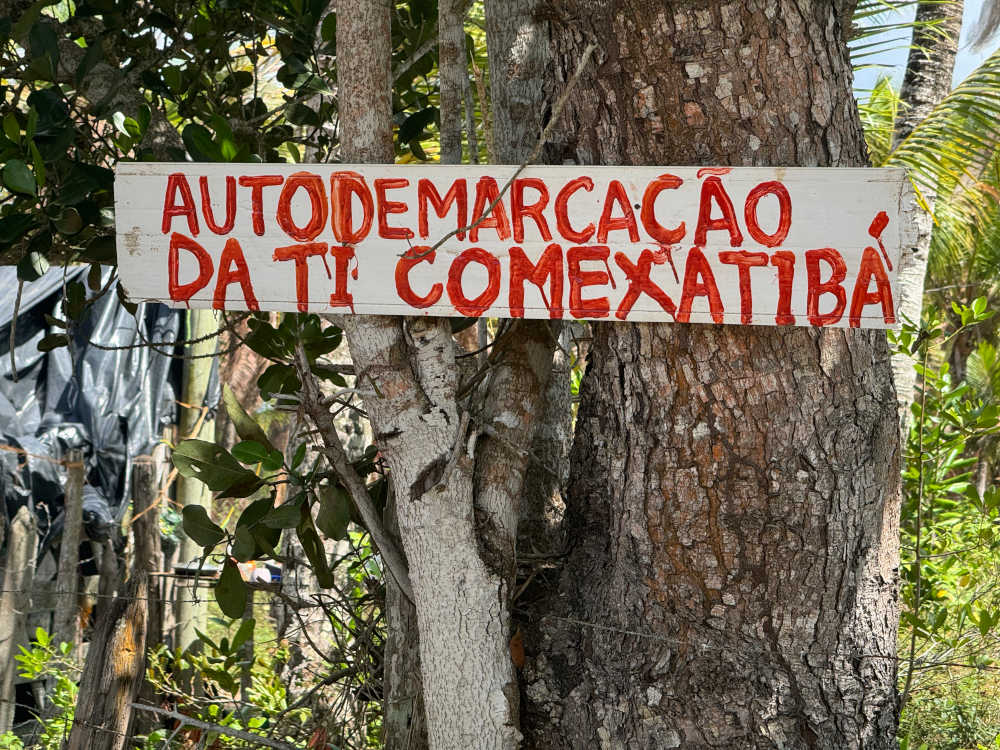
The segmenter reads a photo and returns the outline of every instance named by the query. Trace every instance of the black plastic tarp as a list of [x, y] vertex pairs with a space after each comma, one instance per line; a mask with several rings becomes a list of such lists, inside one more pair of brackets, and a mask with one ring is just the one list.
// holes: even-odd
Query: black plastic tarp
[[[37, 345], [47, 334], [67, 332], [44, 316], [65, 320], [61, 305], [66, 285], [86, 278], [87, 267], [52, 268], [39, 280], [24, 284], [17, 316], [12, 374], [10, 342], [18, 285], [15, 268], [0, 266], [0, 485], [8, 521], [21, 505], [28, 504], [37, 515], [43, 536], [51, 540], [59, 531], [65, 471], [59, 462], [71, 448], [84, 451], [87, 484], [84, 497], [84, 514], [89, 537], [103, 538], [126, 511], [132, 458], [150, 452], [167, 425], [175, 421], [180, 369], [171, 357], [181, 329], [181, 314], [160, 304], [140, 305], [134, 318], [118, 301], [113, 282], [105, 293], [87, 292], [95, 301], [86, 307], [79, 321], [69, 326], [70, 345], [42, 353]], [[109, 280], [110, 269], [105, 269], [101, 287]]]

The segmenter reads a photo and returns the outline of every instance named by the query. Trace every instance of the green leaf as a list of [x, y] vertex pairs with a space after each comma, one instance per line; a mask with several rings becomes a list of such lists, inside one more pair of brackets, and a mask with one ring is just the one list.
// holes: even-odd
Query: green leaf
[[15, 23], [11, 30], [11, 38], [22, 42], [40, 16], [41, 10], [50, 5], [53, 4], [52, 0], [37, 0], [23, 11], [20, 17]]
[[219, 644], [218, 644], [206, 634], [197, 628], [194, 628], [196, 635], [200, 641], [209, 646], [214, 650], [218, 652], [222, 651]]
[[229, 385], [223, 385], [223, 403], [237, 433], [242, 441], [253, 441], [264, 447], [267, 452], [275, 450], [273, 446], [268, 439], [264, 430], [242, 407]]
[[3, 119], [3, 130], [6, 136], [16, 144], [20, 144], [20, 126], [16, 117], [13, 112], [9, 112]]
[[0, 218], [0, 242], [5, 243], [10, 243], [21, 239], [35, 223], [35, 219], [33, 215], [28, 213], [16, 213]]
[[39, 187], [44, 187], [46, 180], [46, 170], [42, 156], [33, 139], [29, 143], [29, 149], [32, 155], [32, 159], [34, 170], [35, 178]]
[[336, 37], [336, 13], [329, 13], [324, 18], [321, 25], [321, 37], [324, 42], [334, 42]]
[[288, 394], [297, 393], [301, 388], [301, 384], [294, 367], [282, 364], [273, 364], [258, 377], [257, 384], [262, 394]]
[[347, 383], [343, 376], [339, 373], [337, 369], [333, 367], [325, 365], [316, 364], [311, 366], [311, 370], [319, 379], [327, 380], [340, 387], [346, 387]]
[[102, 273], [100, 264], [91, 264], [87, 277], [87, 284], [90, 289], [95, 292], [99, 291], [101, 287], [101, 279]]
[[151, 110], [149, 106], [143, 103], [139, 108], [137, 114], [137, 122], [140, 134], [144, 134], [146, 132], [151, 121]]
[[199, 479], [214, 492], [224, 491], [247, 482], [260, 482], [259, 478], [253, 472], [239, 464], [231, 454], [216, 444], [200, 440], [193, 439], [182, 441], [174, 450], [172, 459], [179, 472], [185, 477]]
[[237, 536], [241, 529], [247, 529], [253, 536], [255, 547], [251, 559], [259, 559], [266, 556], [273, 557], [275, 548], [280, 540], [280, 529], [273, 529], [263, 525], [262, 520], [273, 510], [273, 497], [268, 497], [254, 501], [248, 505], [241, 515], [237, 522]]
[[14, 159], [7, 162], [2, 171], [3, 183], [12, 191], [29, 195], [36, 195], [37, 188], [35, 178], [28, 166], [22, 160]]
[[224, 564], [222, 572], [214, 590], [216, 600], [223, 614], [232, 619], [242, 618], [246, 610], [248, 599], [248, 590], [235, 562], [227, 558]]
[[234, 541], [229, 552], [238, 562], [246, 562], [254, 558], [257, 547], [252, 531], [246, 526], [241, 526], [236, 529], [234, 536]]
[[222, 528], [211, 520], [205, 508], [199, 505], [188, 505], [182, 509], [182, 528], [188, 537], [204, 548], [212, 548], [224, 539], [226, 535]]
[[400, 126], [398, 132], [398, 142], [401, 144], [408, 143], [419, 138], [427, 126], [434, 122], [438, 115], [438, 107], [427, 107], [409, 116]]
[[258, 524], [270, 511], [273, 507], [273, 500], [270, 498], [261, 498], [250, 503], [244, 510], [237, 521], [237, 528], [245, 527], [252, 528]]
[[67, 334], [55, 333], [47, 335], [40, 340], [37, 347], [40, 352], [47, 352], [63, 346], [67, 346], [69, 342]]
[[67, 236], [77, 234], [83, 227], [83, 221], [79, 212], [76, 208], [68, 207], [62, 211], [54, 221], [55, 226], [60, 233]]
[[302, 463], [306, 454], [307, 444], [303, 441], [297, 448], [294, 454], [290, 467], [294, 472]]
[[33, 25], [29, 33], [29, 44], [30, 52], [33, 57], [47, 56], [52, 72], [56, 70], [60, 56], [58, 37], [50, 21], [46, 18]]
[[337, 540], [347, 538], [347, 529], [351, 519], [351, 500], [345, 489], [340, 486], [323, 486], [318, 489], [320, 504], [315, 523], [327, 538]]
[[98, 236], [89, 242], [83, 253], [84, 259], [94, 262], [107, 264], [116, 262], [116, 244], [114, 236]]
[[251, 465], [263, 462], [268, 457], [268, 450], [258, 442], [250, 440], [245, 440], [233, 446], [231, 452], [234, 458], [242, 463]]
[[49, 268], [49, 263], [47, 258], [41, 253], [34, 251], [30, 251], [20, 260], [17, 266], [17, 273], [18, 279], [27, 282], [31, 282], [37, 280], [47, 272]]
[[301, 517], [301, 508], [305, 505], [304, 500], [304, 495], [301, 493], [294, 498], [271, 510], [263, 520], [263, 524], [269, 528], [278, 529], [294, 528], [300, 523]]
[[96, 41], [89, 45], [75, 73], [75, 80], [78, 87], [82, 84], [88, 72], [99, 62], [103, 59], [103, 53], [100, 42]]
[[231, 498], [242, 498], [250, 496], [254, 494], [266, 484], [266, 479], [259, 477], [252, 471], [248, 471], [248, 473], [240, 480], [232, 485], [227, 489], [219, 493], [218, 499]]
[[75, 320], [79, 319], [85, 306], [86, 298], [86, 289], [83, 283], [77, 280], [75, 280], [66, 284], [65, 291], [65, 296], [63, 300], [63, 307], [64, 311], [69, 318]]
[[255, 627], [255, 621], [252, 617], [243, 620], [237, 632], [234, 636], [230, 647], [230, 651], [235, 652], [245, 643], [249, 641], [253, 636]]
[[268, 472], [275, 471], [283, 465], [283, 457], [281, 453], [275, 450], [269, 450], [258, 442], [251, 440], [246, 440], [235, 445], [232, 450], [232, 455], [241, 462], [249, 465], [260, 464], [263, 470]]
[[189, 153], [195, 161], [203, 161], [218, 162], [223, 160], [219, 146], [213, 141], [211, 132], [200, 124], [190, 124], [182, 131], [182, 139]]
[[303, 504], [301, 511], [301, 520], [296, 529], [297, 534], [307, 558], [311, 564], [318, 583], [321, 588], [332, 588], [335, 583], [334, 578], [327, 561], [325, 549], [313, 523], [308, 504]]

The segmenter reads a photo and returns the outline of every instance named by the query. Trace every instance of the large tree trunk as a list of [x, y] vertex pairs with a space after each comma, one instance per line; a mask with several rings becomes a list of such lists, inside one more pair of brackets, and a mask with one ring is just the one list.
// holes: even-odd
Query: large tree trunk
[[[920, 25], [915, 28], [902, 88], [900, 92], [901, 105], [894, 138], [897, 143], [905, 139], [914, 129], [950, 93], [962, 22], [964, 0], [953, 0], [943, 3], [938, 0], [924, 0], [917, 5], [916, 20]], [[936, 196], [929, 190], [923, 194], [929, 209], [915, 213], [916, 245], [902, 256], [899, 270], [900, 300], [898, 309], [903, 319], [920, 323], [924, 287], [933, 229], [933, 212]], [[899, 403], [900, 423], [905, 437], [916, 377], [913, 358], [901, 352], [893, 357], [893, 371]]]
[[[885, 335], [874, 331], [606, 323], [597, 325], [578, 420], [567, 508], [567, 535], [575, 544], [558, 584], [538, 607], [528, 635], [523, 728], [531, 748], [893, 748], [897, 713], [895, 656], [899, 455], [895, 402]], [[844, 4], [786, 0], [741, 0], [675, 4], [612, 1], [563, 5], [552, 33], [564, 79], [591, 41], [599, 54], [570, 106], [565, 155], [583, 163], [856, 166], [866, 163], [841, 21], [850, 11]]]

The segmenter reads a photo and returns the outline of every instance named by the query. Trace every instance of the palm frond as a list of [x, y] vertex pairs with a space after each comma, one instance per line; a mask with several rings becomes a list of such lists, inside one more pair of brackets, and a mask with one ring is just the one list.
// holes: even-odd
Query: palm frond
[[1000, 353], [992, 343], [984, 341], [979, 343], [976, 349], [969, 356], [967, 362], [966, 379], [977, 396], [990, 403], [995, 403], [1000, 396]]
[[918, 192], [939, 197], [934, 216], [940, 225], [952, 214], [958, 221], [981, 222], [995, 212], [997, 205], [995, 190], [988, 189], [986, 178], [1000, 146], [1000, 51], [997, 51], [957, 87], [886, 156], [883, 166], [901, 166], [907, 169]]
[[859, 111], [871, 162], [875, 166], [883, 166], [892, 150], [896, 120], [900, 104], [900, 98], [888, 76], [882, 76], [878, 80], [866, 100], [858, 102]]
[[[915, 20], [910, 10], [919, 4], [919, 0], [859, 0], [852, 18], [852, 28], [849, 41], [852, 66], [856, 71], [864, 67], [872, 67], [865, 61], [875, 57], [880, 57], [891, 51], [910, 47], [914, 30], [919, 28], [925, 36], [933, 38], [940, 24], [940, 20], [931, 22]], [[939, 0], [943, 3], [950, 3], [956, 0]], [[1000, 2], [1000, 0], [986, 0], [990, 2]]]
[[[937, 225], [933, 236], [928, 269], [928, 290], [941, 289], [944, 293], [939, 301], [943, 304], [956, 296], [955, 288], [961, 289], [958, 295], [971, 298], [984, 295], [993, 300], [1000, 296], [1000, 153], [995, 153], [990, 164], [969, 192], [979, 193], [971, 201], [984, 207], [977, 221], [972, 221], [939, 201], [936, 213]], [[962, 200], [969, 201], [968, 194], [962, 194]]]

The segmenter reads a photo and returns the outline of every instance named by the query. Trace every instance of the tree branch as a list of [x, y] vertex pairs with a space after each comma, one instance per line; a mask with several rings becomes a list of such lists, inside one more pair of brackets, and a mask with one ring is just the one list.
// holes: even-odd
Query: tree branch
[[378, 513], [361, 478], [351, 465], [342, 444], [332, 415], [325, 406], [322, 392], [309, 364], [303, 347], [300, 342], [296, 348], [295, 364], [302, 387], [302, 407], [319, 429], [324, 447], [322, 451], [351, 497], [382, 557], [401, 591], [412, 601], [412, 587], [403, 557], [384, 529]]
[[199, 720], [176, 711], [168, 710], [135, 702], [131, 704], [134, 709], [145, 712], [151, 713], [180, 722], [182, 726], [185, 725], [211, 732], [240, 739], [253, 745], [268, 747], [277, 750], [298, 750], [293, 746], [283, 742], [271, 739], [265, 736], [254, 734], [237, 729]]

